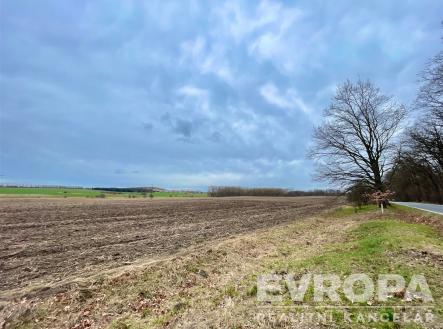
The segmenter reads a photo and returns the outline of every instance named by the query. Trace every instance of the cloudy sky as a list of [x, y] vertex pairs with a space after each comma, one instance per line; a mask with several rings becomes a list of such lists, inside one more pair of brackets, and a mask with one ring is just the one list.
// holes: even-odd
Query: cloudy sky
[[307, 189], [325, 186], [312, 180], [313, 165], [305, 157], [313, 126], [321, 122], [321, 112], [328, 104], [337, 85], [347, 79], [368, 78], [408, 106], [417, 90], [417, 75], [427, 60], [441, 48], [443, 0], [318, 1], [210, 1], [120, 0], [96, 1], [0, 0], [0, 112], [1, 180], [8, 183], [101, 186], [133, 186], [154, 185], [172, 188], [205, 188], [209, 185], [277, 186], [290, 188]]

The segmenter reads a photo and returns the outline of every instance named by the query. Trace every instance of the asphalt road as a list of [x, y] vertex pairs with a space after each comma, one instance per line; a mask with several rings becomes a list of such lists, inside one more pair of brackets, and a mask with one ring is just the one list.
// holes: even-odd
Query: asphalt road
[[393, 203], [410, 207], [427, 211], [432, 212], [443, 215], [443, 205], [431, 204], [424, 203], [410, 202], [391, 202]]

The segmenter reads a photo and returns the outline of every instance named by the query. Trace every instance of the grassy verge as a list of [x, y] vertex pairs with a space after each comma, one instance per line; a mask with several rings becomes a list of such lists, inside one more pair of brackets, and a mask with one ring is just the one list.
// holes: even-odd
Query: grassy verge
[[443, 215], [442, 215], [435, 213], [429, 212], [415, 208], [410, 207], [397, 204], [393, 204], [392, 207], [400, 212], [404, 214], [409, 214], [415, 216], [419, 216], [425, 214], [438, 218], [443, 220]]
[[[328, 245], [320, 254], [302, 259], [280, 259], [268, 267], [275, 272], [292, 273], [334, 273], [344, 277], [357, 273], [367, 273], [375, 283], [379, 274], [394, 273], [403, 276], [409, 282], [413, 274], [423, 274], [426, 278], [434, 297], [437, 301], [435, 314], [441, 316], [443, 311], [442, 304], [443, 291], [441, 286], [442, 274], [443, 244], [441, 238], [435, 230], [425, 225], [405, 223], [389, 217], [363, 223], [346, 234], [347, 238], [345, 242], [336, 243]], [[358, 306], [371, 305], [369, 309], [353, 308], [346, 309], [346, 306], [354, 306], [341, 295], [344, 300], [340, 305], [354, 320], [359, 316], [367, 317], [375, 312], [378, 318], [387, 313], [390, 321], [386, 323], [377, 323], [371, 324], [371, 328], [396, 328], [400, 325], [393, 322], [393, 315], [397, 309], [397, 305], [407, 305], [422, 306], [421, 302], [405, 304], [403, 300], [404, 295], [400, 292], [399, 296], [395, 295], [386, 302], [379, 302], [374, 298]], [[348, 327], [350, 328], [359, 327], [358, 323], [351, 324], [347, 323], [339, 311], [334, 321], [342, 328]], [[416, 324], [410, 324], [401, 327], [412, 328], [422, 328]]]
[[343, 206], [334, 210], [333, 209], [332, 216], [339, 217], [341, 217], [371, 212], [376, 212], [379, 208], [375, 205], [364, 205], [360, 207], [356, 207], [347, 205], [348, 206]]
[[[424, 274], [434, 298], [435, 326], [443, 321], [443, 291], [442, 287], [443, 245], [441, 234], [435, 227], [422, 223], [404, 221], [404, 213], [398, 208], [390, 208], [382, 217], [376, 208], [367, 207], [357, 212], [345, 207], [321, 216], [298, 221], [292, 224], [230, 239], [219, 243], [200, 246], [169, 259], [135, 269], [127, 270], [113, 277], [97, 277], [95, 281], [73, 286], [71, 290], [33, 302], [29, 300], [4, 309], [11, 313], [6, 328], [52, 328], [57, 327], [82, 328], [155, 328], [172, 327], [195, 328], [304, 328], [324, 328], [325, 324], [291, 322], [304, 311], [291, 301], [287, 292], [283, 296], [283, 308], [257, 302], [257, 275], [273, 273], [300, 275], [304, 273], [333, 273], [343, 277], [353, 273], [366, 273], [375, 280], [379, 274], [394, 273], [402, 275], [408, 282], [413, 274]], [[389, 314], [386, 322], [370, 323], [370, 328], [412, 328], [433, 327], [425, 324], [394, 322], [395, 305], [402, 304], [402, 295], [395, 295], [386, 302], [381, 303], [374, 299], [363, 305], [372, 307], [362, 311], [364, 316], [370, 313]], [[326, 327], [347, 328], [366, 328], [369, 324], [356, 321], [347, 322], [337, 310], [332, 310], [332, 318]], [[359, 312], [351, 307], [355, 305], [343, 298], [339, 305], [356, 318]], [[315, 309], [337, 304], [326, 301]], [[256, 315], [267, 315], [266, 321]], [[418, 300], [412, 305], [422, 305]], [[309, 288], [308, 297], [314, 292]]]

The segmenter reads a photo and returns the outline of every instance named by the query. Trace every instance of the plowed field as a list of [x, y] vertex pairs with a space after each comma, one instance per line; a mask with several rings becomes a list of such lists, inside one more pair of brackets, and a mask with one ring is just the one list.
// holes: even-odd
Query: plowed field
[[69, 277], [86, 276], [105, 270], [127, 265], [141, 259], [160, 257], [173, 254], [185, 248], [239, 234], [290, 222], [316, 213], [329, 207], [335, 202], [335, 198], [319, 197], [296, 197], [292, 198], [227, 198], [172, 200], [160, 200], [138, 199], [134, 200], [90, 199], [58, 199], [4, 198], [0, 200], [0, 296], [4, 297], [12, 291], [38, 286], [47, 288]]

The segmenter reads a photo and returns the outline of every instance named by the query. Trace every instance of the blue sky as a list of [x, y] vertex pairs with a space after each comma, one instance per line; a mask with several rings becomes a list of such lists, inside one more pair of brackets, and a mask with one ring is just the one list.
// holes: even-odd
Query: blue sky
[[1, 0], [0, 5], [0, 112], [1, 180], [7, 183], [101, 186], [135, 186], [154, 185], [172, 188], [205, 188], [209, 185], [277, 186], [288, 188], [307, 189], [325, 186], [312, 180], [313, 165], [305, 156], [313, 126], [320, 123], [322, 110], [327, 106], [337, 85], [347, 79], [368, 78], [406, 105], [411, 104], [417, 89], [417, 75], [427, 62], [441, 47], [443, 0], [404, 1], [314, 1], [136, 1], [127, 0], [93, 1]]

